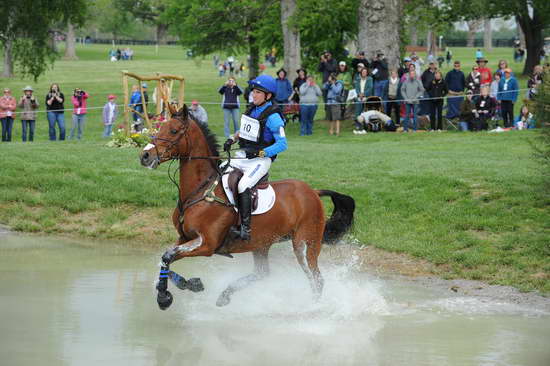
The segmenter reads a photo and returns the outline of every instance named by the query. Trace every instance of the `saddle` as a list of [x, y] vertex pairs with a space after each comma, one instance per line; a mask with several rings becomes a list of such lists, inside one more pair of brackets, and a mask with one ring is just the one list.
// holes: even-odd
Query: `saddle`
[[[265, 174], [258, 182], [255, 186], [251, 188], [252, 204], [252, 215], [255, 215], [267, 212], [271, 209], [275, 201], [275, 192], [268, 181], [269, 174]], [[238, 192], [238, 184], [243, 174], [242, 170], [233, 167], [230, 172], [224, 175], [222, 178], [223, 187], [228, 198], [231, 203], [235, 205]], [[235, 207], [236, 211], [237, 207]]]

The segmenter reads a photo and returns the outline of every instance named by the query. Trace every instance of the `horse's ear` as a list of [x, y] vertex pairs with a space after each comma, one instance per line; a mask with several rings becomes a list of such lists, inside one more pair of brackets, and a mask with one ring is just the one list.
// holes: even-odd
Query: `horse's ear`
[[170, 115], [173, 116], [177, 114], [178, 112], [175, 105], [171, 103], [168, 103], [168, 107]]
[[182, 108], [178, 111], [178, 114], [182, 116], [184, 121], [188, 119], [189, 117], [189, 111], [185, 103]]

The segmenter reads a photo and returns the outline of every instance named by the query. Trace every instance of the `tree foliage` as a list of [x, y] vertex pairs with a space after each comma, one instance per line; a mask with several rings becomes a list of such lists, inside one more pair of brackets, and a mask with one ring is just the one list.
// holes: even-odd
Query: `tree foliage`
[[157, 41], [163, 42], [165, 36], [168, 29], [177, 19], [170, 15], [169, 9], [173, 4], [183, 3], [184, 6], [186, 2], [175, 0], [113, 0], [116, 8], [123, 12], [127, 12], [136, 18], [141, 20], [144, 22], [155, 26], [157, 30]]
[[70, 22], [76, 25], [83, 24], [87, 8], [87, 2], [83, 0], [74, 0], [70, 1], [58, 0], [39, 1], [35, 0], [1, 0], [0, 5], [0, 14], [2, 14], [2, 21], [0, 21], [0, 41], [4, 47], [11, 43], [13, 47], [12, 53], [16, 68], [23, 76], [30, 75], [36, 80], [54, 61], [58, 55], [52, 46], [50, 30], [55, 23], [60, 21], [64, 23]]

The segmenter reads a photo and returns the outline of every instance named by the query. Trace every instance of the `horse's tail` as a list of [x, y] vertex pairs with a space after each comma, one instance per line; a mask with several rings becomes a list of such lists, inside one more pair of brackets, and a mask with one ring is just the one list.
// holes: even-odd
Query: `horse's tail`
[[317, 192], [320, 197], [325, 196], [330, 196], [334, 205], [334, 210], [331, 216], [325, 225], [325, 229], [323, 235], [323, 241], [328, 244], [333, 244], [345, 234], [351, 226], [353, 222], [353, 218], [355, 207], [355, 202], [352, 197], [328, 190], [319, 190]]

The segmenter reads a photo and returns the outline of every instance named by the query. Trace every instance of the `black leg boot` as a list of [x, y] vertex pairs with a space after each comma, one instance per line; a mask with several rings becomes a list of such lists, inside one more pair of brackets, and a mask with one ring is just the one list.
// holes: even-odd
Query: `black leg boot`
[[251, 219], [251, 211], [252, 207], [251, 197], [251, 193], [250, 189], [246, 189], [243, 193], [238, 194], [238, 208], [241, 220], [240, 230], [236, 230], [236, 228], [232, 228], [231, 233], [234, 236], [246, 241], [250, 240], [251, 231], [250, 227]]

